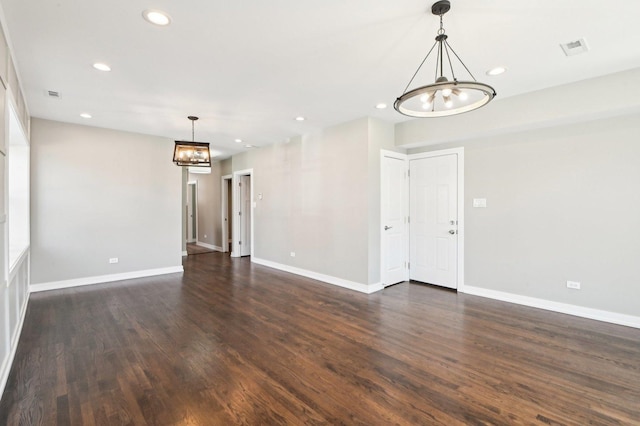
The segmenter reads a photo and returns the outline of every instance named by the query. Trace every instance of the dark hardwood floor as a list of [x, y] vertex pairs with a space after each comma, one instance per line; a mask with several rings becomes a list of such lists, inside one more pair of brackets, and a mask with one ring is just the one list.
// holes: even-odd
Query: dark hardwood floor
[[233, 259], [226, 254], [214, 253], [184, 258], [185, 275], [177, 274], [33, 294], [9, 382], [0, 404], [0, 425], [260, 425], [283, 424], [379, 425], [482, 424], [603, 425], [640, 424], [640, 330], [524, 307], [405, 282], [369, 296], [252, 264], [247, 258]]
[[195, 255], [207, 253], [211, 253], [216, 252], [213, 250], [205, 247], [199, 246], [195, 243], [187, 243], [187, 255]]

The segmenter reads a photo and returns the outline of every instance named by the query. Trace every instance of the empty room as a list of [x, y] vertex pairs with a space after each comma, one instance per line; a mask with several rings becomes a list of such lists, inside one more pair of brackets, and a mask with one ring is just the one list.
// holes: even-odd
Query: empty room
[[640, 50], [640, 2], [565, 1], [552, 3], [481, 0], [279, 2], [0, 0], [0, 191], [0, 425], [480, 425], [640, 425]]

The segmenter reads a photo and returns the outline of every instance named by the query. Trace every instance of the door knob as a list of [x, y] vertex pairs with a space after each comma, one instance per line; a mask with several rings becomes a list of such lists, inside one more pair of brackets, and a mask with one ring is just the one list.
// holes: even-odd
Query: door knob
[[384, 229], [385, 231], [392, 228], [392, 226], [387, 226], [385, 225]]
[[456, 234], [456, 231], [454, 230], [450, 230], [448, 231], [450, 235], [451, 233], [452, 235]]

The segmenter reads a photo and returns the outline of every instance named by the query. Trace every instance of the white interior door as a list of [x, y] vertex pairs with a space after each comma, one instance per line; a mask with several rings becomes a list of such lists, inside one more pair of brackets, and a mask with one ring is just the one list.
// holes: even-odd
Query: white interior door
[[458, 222], [457, 167], [457, 154], [410, 160], [410, 279], [450, 288], [457, 288], [457, 247], [458, 241], [457, 226]]
[[407, 161], [401, 157], [383, 155], [381, 167], [381, 200], [382, 204], [381, 213], [382, 234], [381, 243], [382, 284], [386, 286], [408, 280], [406, 263], [407, 253], [407, 213], [406, 209], [407, 203], [407, 186], [406, 182], [407, 172]]
[[240, 246], [240, 256], [249, 256], [251, 253], [251, 205], [252, 201], [251, 196], [251, 176], [245, 175], [240, 177]]

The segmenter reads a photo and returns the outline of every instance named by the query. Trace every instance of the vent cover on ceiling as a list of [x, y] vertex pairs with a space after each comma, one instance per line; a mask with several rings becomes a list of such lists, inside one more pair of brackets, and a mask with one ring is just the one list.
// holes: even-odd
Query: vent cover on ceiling
[[582, 38], [577, 40], [565, 43], [560, 44], [561, 47], [566, 56], [571, 56], [588, 52], [589, 48], [585, 39]]
[[56, 91], [48, 90], [47, 92], [47, 96], [53, 98], [60, 99], [60, 93]]

